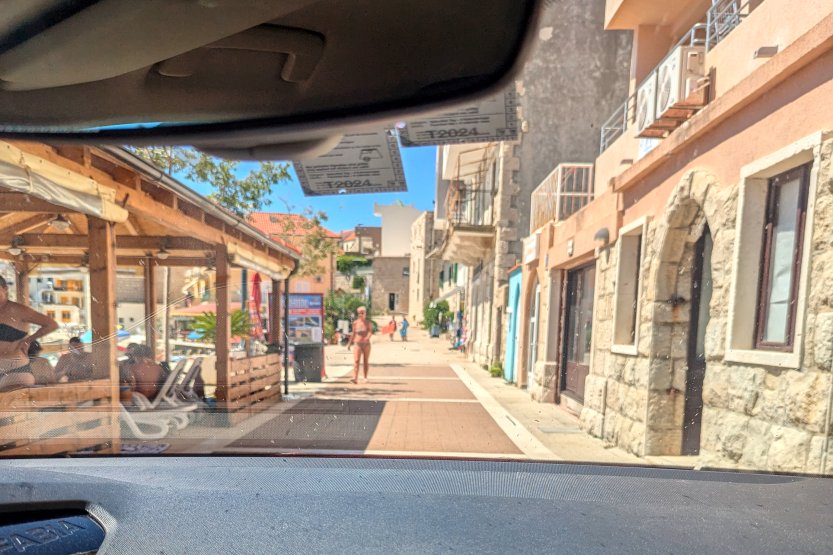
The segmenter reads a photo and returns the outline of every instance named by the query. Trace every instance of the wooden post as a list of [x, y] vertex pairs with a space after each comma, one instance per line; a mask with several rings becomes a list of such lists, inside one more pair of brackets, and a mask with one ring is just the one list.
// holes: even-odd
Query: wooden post
[[231, 324], [230, 311], [230, 292], [231, 278], [226, 245], [217, 246], [216, 253], [216, 328], [215, 337], [217, 386], [216, 391], [216, 396], [219, 408], [227, 408], [230, 361]]
[[284, 303], [283, 301], [284, 332], [283, 336], [284, 340], [284, 394], [288, 395], [289, 380], [288, 376], [289, 370], [289, 350], [288, 327], [289, 291], [289, 277], [288, 275], [284, 281], [283, 295]]
[[270, 342], [275, 345], [280, 345], [281, 329], [281, 317], [280, 308], [281, 304], [280, 299], [280, 281], [272, 278], [272, 293], [270, 298], [271, 302], [269, 313], [271, 319], [269, 323], [270, 337]]
[[147, 345], [153, 349], [154, 355], [158, 355], [157, 342], [156, 321], [157, 299], [157, 292], [155, 280], [155, 259], [147, 256], [144, 260], [144, 307], [145, 319], [146, 339]]
[[15, 267], [16, 273], [15, 277], [16, 295], [16, 302], [28, 306], [30, 303], [29, 293], [30, 295], [29, 276], [31, 270], [28, 263], [21, 261], [15, 263]]
[[116, 252], [115, 227], [113, 223], [92, 217], [88, 217], [89, 237], [89, 263], [90, 285], [92, 302], [91, 311], [92, 335], [92, 355], [94, 367], [94, 379], [109, 379], [110, 384], [111, 406], [112, 449], [114, 454], [120, 452], [120, 405], [119, 392], [120, 382], [117, 362], [116, 327]]

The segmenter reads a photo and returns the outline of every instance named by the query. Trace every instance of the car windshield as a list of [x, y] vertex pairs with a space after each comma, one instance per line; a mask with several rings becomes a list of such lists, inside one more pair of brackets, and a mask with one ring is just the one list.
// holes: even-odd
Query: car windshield
[[527, 60], [511, 81], [484, 98], [434, 117], [405, 119], [347, 132], [331, 153], [293, 161], [235, 162], [185, 146], [115, 146], [0, 141], [0, 457], [158, 455], [332, 455], [561, 461], [829, 474], [833, 409], [833, 87], [828, 25], [833, 7], [794, 11], [783, 0], [595, 1], [546, 3]]

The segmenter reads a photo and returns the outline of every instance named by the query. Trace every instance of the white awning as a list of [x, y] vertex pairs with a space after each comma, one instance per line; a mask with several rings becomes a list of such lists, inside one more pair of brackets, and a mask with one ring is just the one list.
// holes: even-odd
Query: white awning
[[0, 142], [0, 187], [18, 193], [23, 193], [67, 209], [117, 223], [126, 222], [129, 213], [115, 202], [115, 190], [100, 185], [94, 180], [68, 170], [47, 160], [24, 152], [8, 143]]

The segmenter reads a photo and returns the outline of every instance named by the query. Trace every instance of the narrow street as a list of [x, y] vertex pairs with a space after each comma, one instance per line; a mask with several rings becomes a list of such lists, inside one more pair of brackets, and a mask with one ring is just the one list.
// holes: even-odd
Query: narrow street
[[506, 384], [451, 349], [445, 339], [429, 338], [423, 330], [411, 328], [410, 341], [390, 340], [385, 336], [375, 335], [368, 383], [352, 384], [352, 355], [345, 346], [326, 347], [327, 381], [320, 383], [290, 383], [290, 395], [273, 408], [255, 415], [235, 427], [210, 429], [199, 425], [192, 426], [172, 438], [169, 454], [212, 452], [220, 454], [287, 453], [334, 455], [368, 455], [529, 459], [690, 466], [694, 460], [678, 457], [652, 457], [640, 459], [617, 448], [608, 448], [599, 440], [588, 436], [579, 429], [577, 418], [558, 406], [532, 402], [526, 391]]

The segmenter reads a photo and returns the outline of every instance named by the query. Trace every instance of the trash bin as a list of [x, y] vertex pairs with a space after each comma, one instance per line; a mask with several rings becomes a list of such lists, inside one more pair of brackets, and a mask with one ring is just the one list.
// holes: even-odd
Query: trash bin
[[430, 331], [430, 337], [434, 338], [438, 338], [439, 337], [441, 332], [440, 327], [440, 326], [436, 324], [431, 326]]
[[295, 382], [322, 382], [322, 370], [324, 362], [324, 345], [321, 343], [303, 343], [294, 346], [294, 372]]

